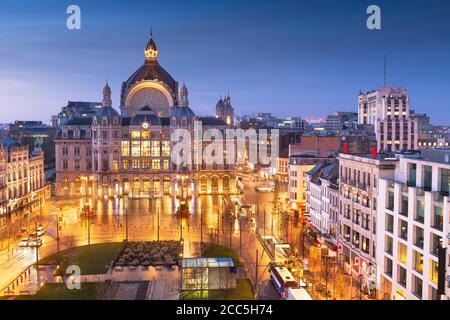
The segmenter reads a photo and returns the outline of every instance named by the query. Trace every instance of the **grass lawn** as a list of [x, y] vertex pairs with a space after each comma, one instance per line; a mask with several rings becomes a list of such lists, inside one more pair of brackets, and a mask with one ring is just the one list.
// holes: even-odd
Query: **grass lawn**
[[206, 244], [204, 248], [203, 249], [202, 256], [205, 257], [232, 257], [234, 261], [235, 266], [240, 266], [241, 264], [238, 254], [232, 249], [224, 246], [213, 244]]
[[40, 260], [41, 264], [60, 264], [60, 273], [64, 273], [68, 265], [77, 265], [80, 267], [82, 276], [83, 275], [102, 274], [106, 272], [112, 260], [116, 258], [122, 248], [123, 243], [104, 243], [100, 244], [93, 244], [89, 246], [82, 246], [69, 249]]
[[201, 300], [199, 299], [208, 300], [254, 300], [254, 294], [250, 279], [244, 278], [246, 279], [236, 279], [236, 288], [231, 290], [211, 290], [202, 292], [198, 291], [184, 291], [182, 294], [182, 300]]
[[35, 295], [29, 295], [17, 296], [14, 300], [97, 300], [100, 296], [101, 289], [104, 284], [94, 283], [81, 283], [81, 290], [71, 290], [67, 289], [66, 284], [57, 283], [59, 284], [47, 284], [42, 287]]

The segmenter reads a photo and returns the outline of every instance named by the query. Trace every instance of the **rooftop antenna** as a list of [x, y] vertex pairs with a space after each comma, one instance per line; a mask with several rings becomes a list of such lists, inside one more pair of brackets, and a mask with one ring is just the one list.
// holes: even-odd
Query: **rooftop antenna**
[[384, 88], [386, 88], [387, 76], [387, 55], [385, 51], [384, 56]]

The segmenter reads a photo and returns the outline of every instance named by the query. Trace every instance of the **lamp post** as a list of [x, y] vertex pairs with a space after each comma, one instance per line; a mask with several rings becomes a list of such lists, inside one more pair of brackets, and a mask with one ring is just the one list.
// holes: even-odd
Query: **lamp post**
[[157, 239], [159, 242], [160, 238], [160, 209], [158, 206], [157, 215]]

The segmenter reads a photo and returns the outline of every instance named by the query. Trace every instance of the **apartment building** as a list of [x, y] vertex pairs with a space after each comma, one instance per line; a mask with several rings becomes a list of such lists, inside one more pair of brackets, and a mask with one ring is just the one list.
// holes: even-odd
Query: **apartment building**
[[339, 179], [339, 165], [336, 161], [331, 163], [321, 163], [315, 166], [313, 169], [306, 173], [307, 188], [306, 189], [306, 212], [308, 212], [310, 219], [310, 225], [319, 232], [321, 243], [331, 243], [334, 247], [337, 246], [337, 238], [339, 206], [338, 177]]
[[377, 285], [376, 276], [377, 272], [376, 255], [378, 242], [377, 237], [377, 202], [379, 187], [377, 181], [381, 178], [389, 179], [394, 177], [397, 160], [384, 154], [361, 156], [340, 153], [339, 158], [339, 192], [340, 198], [339, 211], [338, 260], [347, 272], [352, 274], [358, 278], [362, 289], [366, 289], [373, 293]]
[[327, 163], [332, 162], [336, 158], [328, 157], [317, 157], [303, 154], [305, 155], [291, 155], [289, 158], [289, 164], [288, 171], [289, 169], [288, 197], [291, 209], [296, 214], [307, 214], [306, 207], [306, 188], [307, 184], [306, 173], [313, 169], [318, 163]]
[[[381, 178], [379, 185], [378, 219], [377, 230], [378, 237], [377, 262], [381, 297], [392, 299], [412, 299], [433, 300], [440, 299], [443, 293], [447, 300], [450, 296], [450, 266], [448, 262], [450, 258], [450, 199], [449, 195], [450, 185], [450, 149], [429, 149], [416, 154], [408, 154], [398, 155], [399, 161], [395, 173], [395, 179]], [[438, 284], [440, 280], [445, 291], [438, 294]], [[440, 247], [446, 247], [446, 253], [439, 258]], [[441, 267], [441, 277], [438, 276]]]

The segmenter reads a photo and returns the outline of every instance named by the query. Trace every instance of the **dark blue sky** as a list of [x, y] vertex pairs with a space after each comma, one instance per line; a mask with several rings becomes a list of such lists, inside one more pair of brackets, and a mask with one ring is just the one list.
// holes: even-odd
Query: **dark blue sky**
[[[412, 109], [430, 114], [434, 124], [450, 124], [450, 1], [440, 0], [339, 1], [325, 0], [270, 1], [256, 0], [86, 1], [9, 1], [1, 0], [0, 5], [0, 123], [20, 119], [38, 119], [48, 122], [51, 115], [57, 113], [68, 100], [100, 101], [103, 84], [107, 78], [112, 86], [114, 107], [118, 108], [120, 86], [143, 62], [143, 52], [151, 25], [160, 53], [160, 62], [179, 82], [186, 81], [190, 94], [191, 106], [197, 114], [212, 114], [220, 94], [229, 90], [237, 114], [247, 114], [260, 111], [271, 112], [279, 116], [322, 117], [336, 110], [357, 110], [356, 98], [359, 90], [371, 90], [383, 84], [383, 53], [388, 52], [388, 85], [405, 86], [410, 89]], [[378, 4], [382, 10], [382, 31], [369, 31], [366, 27], [366, 8], [371, 4]], [[82, 12], [82, 29], [77, 31], [66, 30], [66, 7], [71, 4], [79, 4]]]

